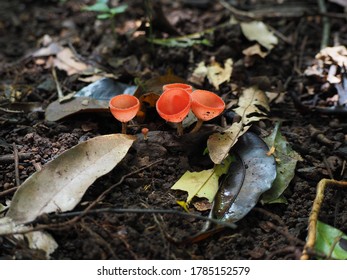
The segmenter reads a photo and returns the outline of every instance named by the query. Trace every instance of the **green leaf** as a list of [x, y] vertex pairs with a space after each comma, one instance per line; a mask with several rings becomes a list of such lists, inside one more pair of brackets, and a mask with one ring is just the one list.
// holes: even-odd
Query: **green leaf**
[[190, 47], [194, 45], [200, 45], [198, 44], [210, 46], [212, 45], [210, 41], [206, 39], [202, 39], [190, 38], [187, 36], [185, 37], [180, 37], [164, 39], [158, 39], [154, 38], [152, 39], [148, 39], [151, 43], [165, 46], [170, 47], [180, 47], [184, 48], [186, 47]]
[[123, 5], [118, 6], [114, 8], [111, 8], [110, 11], [111, 14], [114, 15], [118, 14], [123, 13], [127, 10], [128, 6], [127, 4], [123, 4]]
[[315, 250], [328, 256], [334, 259], [347, 260], [347, 252], [346, 248], [340, 245], [347, 242], [347, 235], [341, 231], [329, 225], [319, 221], [317, 221], [317, 228], [316, 237]]
[[287, 141], [280, 131], [280, 123], [276, 123], [273, 132], [267, 137], [263, 139], [267, 144], [269, 148], [275, 147], [275, 156], [277, 159], [277, 176], [270, 190], [264, 193], [261, 200], [262, 203], [274, 203], [283, 193], [288, 186], [295, 174], [295, 170], [296, 166], [298, 160], [302, 160], [299, 154], [296, 153], [289, 145]]
[[106, 3], [102, 2], [98, 2], [93, 5], [84, 7], [83, 10], [86, 11], [100, 12], [104, 12], [105, 13], [110, 12], [110, 9]]
[[171, 189], [176, 190], [181, 190], [189, 193], [186, 202], [188, 205], [195, 196], [207, 198], [211, 202], [213, 201], [214, 197], [218, 190], [219, 178], [221, 175], [226, 174], [232, 161], [232, 157], [227, 157], [222, 164], [216, 166], [212, 169], [205, 170], [198, 172], [192, 172], [188, 171], [173, 185]]
[[107, 13], [103, 13], [105, 14], [101, 14], [97, 15], [97, 19], [107, 19], [111, 18], [111, 15]]

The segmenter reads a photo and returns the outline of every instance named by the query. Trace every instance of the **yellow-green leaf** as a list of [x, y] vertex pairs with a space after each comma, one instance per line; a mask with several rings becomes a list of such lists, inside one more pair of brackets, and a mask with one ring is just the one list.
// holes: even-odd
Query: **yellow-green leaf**
[[213, 201], [214, 197], [218, 190], [218, 181], [220, 176], [228, 171], [232, 158], [228, 157], [222, 164], [216, 166], [212, 169], [205, 170], [198, 172], [192, 172], [188, 171], [173, 185], [171, 189], [176, 190], [180, 190], [188, 192], [188, 196], [186, 202], [188, 205], [192, 199], [196, 196], [202, 198], [202, 197], [206, 198], [211, 202]]

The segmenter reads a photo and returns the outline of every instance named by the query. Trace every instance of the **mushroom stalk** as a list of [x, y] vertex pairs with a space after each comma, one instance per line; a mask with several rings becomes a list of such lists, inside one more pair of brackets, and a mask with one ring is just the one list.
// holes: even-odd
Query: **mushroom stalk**
[[182, 122], [180, 122], [176, 124], [177, 126], [177, 132], [178, 136], [182, 136], [184, 132], [183, 129], [183, 127]]
[[121, 132], [122, 134], [126, 134], [127, 128], [127, 122], [122, 122], [121, 125], [122, 123], [122, 128]]
[[191, 131], [190, 133], [194, 133], [199, 131], [203, 123], [203, 120], [199, 119], [198, 119], [195, 126]]

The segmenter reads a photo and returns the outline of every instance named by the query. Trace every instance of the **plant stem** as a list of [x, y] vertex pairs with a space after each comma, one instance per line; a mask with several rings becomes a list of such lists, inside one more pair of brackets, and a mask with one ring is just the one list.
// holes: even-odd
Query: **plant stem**
[[177, 123], [177, 132], [179, 136], [182, 136], [183, 134], [183, 129], [182, 122], [178, 122], [180, 123]]
[[203, 121], [204, 120], [198, 119], [196, 124], [194, 128], [192, 129], [190, 133], [194, 133], [199, 131], [203, 123]]
[[316, 197], [315, 198], [309, 218], [308, 227], [308, 233], [306, 243], [300, 260], [308, 260], [309, 256], [308, 252], [314, 248], [316, 240], [317, 223], [318, 217], [319, 212], [324, 199], [324, 192], [327, 187], [347, 187], [347, 182], [342, 181], [338, 181], [331, 179], [321, 179], [317, 185]]
[[122, 134], [126, 134], [127, 128], [127, 122], [122, 122], [122, 131], [121, 129]]

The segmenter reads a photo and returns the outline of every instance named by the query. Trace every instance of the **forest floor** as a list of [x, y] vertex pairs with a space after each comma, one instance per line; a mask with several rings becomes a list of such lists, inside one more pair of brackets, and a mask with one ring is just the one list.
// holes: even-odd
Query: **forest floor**
[[[346, 110], [334, 110], [334, 92], [322, 78], [305, 76], [305, 70], [316, 63], [315, 56], [321, 49], [324, 19], [330, 23], [330, 34], [326, 43], [330, 46], [347, 44], [345, 15], [342, 6], [326, 1], [328, 16], [322, 16], [316, 1], [229, 1], [243, 3], [230, 11], [218, 1], [209, 1], [205, 4], [196, 5], [191, 1], [161, 1], [161, 11], [157, 1], [120, 1], [128, 4], [128, 10], [115, 16], [115, 26], [108, 20], [98, 20], [95, 13], [82, 11], [82, 7], [95, 3], [87, 0], [65, 1], [14, 0], [0, 3], [0, 204], [5, 205], [12, 199], [17, 187], [36, 171], [63, 152], [80, 143], [96, 136], [120, 132], [120, 126], [107, 110], [96, 110], [67, 116], [55, 121], [45, 119], [45, 111], [50, 104], [58, 99], [56, 80], [64, 95], [81, 89], [91, 82], [81, 80], [80, 74], [50, 65], [48, 56], [33, 55], [52, 41], [71, 50], [82, 62], [100, 69], [122, 83], [134, 86], [136, 78], [145, 81], [164, 75], [169, 71], [196, 87], [210, 90], [224, 97], [237, 99], [237, 89], [256, 85], [265, 92], [271, 93], [269, 119], [258, 124], [258, 130], [270, 131], [275, 122], [281, 121], [281, 131], [291, 146], [303, 159], [296, 164], [295, 174], [284, 194], [287, 203], [258, 204], [240, 221], [235, 229], [226, 228], [198, 242], [180, 242], [198, 233], [206, 222], [193, 216], [188, 217], [170, 213], [117, 213], [103, 212], [85, 215], [75, 222], [67, 223], [64, 227], [47, 229], [59, 246], [49, 258], [57, 259], [300, 259], [307, 235], [308, 219], [316, 193], [316, 185], [322, 178], [346, 179], [347, 139]], [[189, 152], [159, 142], [148, 146], [135, 146], [117, 167], [94, 182], [73, 211], [80, 211], [95, 200], [102, 192], [128, 174], [122, 183], [98, 203], [96, 208], [131, 209], [162, 209], [184, 211], [175, 201], [186, 199], [186, 193], [169, 189], [187, 170], [196, 171], [212, 167], [212, 163], [207, 156], [201, 156], [205, 147]], [[260, 20], [271, 26], [271, 30], [279, 41], [263, 59], [260, 55], [246, 56], [242, 51], [255, 44], [243, 35], [239, 24], [227, 24], [233, 14], [239, 21]], [[324, 201], [318, 219], [347, 233], [347, 197], [345, 189], [326, 189]], [[230, 57], [234, 63], [231, 79], [221, 84], [218, 90], [206, 79], [195, 85], [191, 79], [193, 71], [202, 60], [207, 64], [213, 59], [223, 65]], [[24, 242], [18, 242], [11, 236], [1, 236], [0, 241], [0, 259], [45, 259], [44, 252], [32, 249]], [[210, 46], [199, 44], [183, 47], [151, 44], [146, 37], [167, 38], [202, 32], [209, 29], [213, 31], [204, 33], [204, 38], [213, 42]], [[145, 125], [152, 131], [166, 131], [174, 135], [177, 131], [158, 117], [151, 107], [142, 121], [135, 121], [128, 129], [129, 134], [138, 134]], [[49, 224], [66, 221], [70, 217], [56, 217], [48, 215], [35, 222]], [[199, 211], [192, 206], [189, 212], [208, 217], [209, 211]], [[221, 125], [221, 118], [210, 123]], [[149, 17], [153, 20], [150, 29], [148, 23]], [[147, 168], [159, 159], [163, 161]], [[315, 110], [317, 105], [324, 110]]]

